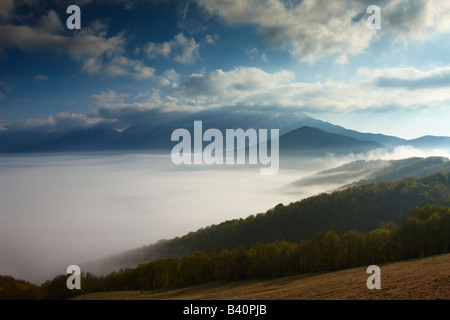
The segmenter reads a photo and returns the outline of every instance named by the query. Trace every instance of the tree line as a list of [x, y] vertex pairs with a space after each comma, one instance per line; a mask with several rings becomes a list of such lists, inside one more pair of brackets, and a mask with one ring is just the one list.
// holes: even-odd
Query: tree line
[[271, 243], [281, 238], [294, 243], [310, 239], [318, 232], [322, 230], [332, 230], [341, 235], [353, 229], [363, 232], [368, 232], [378, 227], [380, 223], [392, 221], [399, 225], [405, 222], [411, 211], [416, 208], [421, 208], [428, 204], [440, 206], [450, 206], [450, 172], [434, 174], [419, 178], [409, 178], [391, 182], [374, 183], [350, 188], [328, 194], [321, 194], [286, 205], [280, 204], [264, 213], [250, 216], [244, 219], [234, 219], [200, 229], [170, 240], [164, 240], [152, 245], [132, 250], [107, 260], [105, 267], [99, 266], [99, 270], [106, 269], [110, 271], [120, 269], [116, 266], [135, 265], [152, 260], [174, 257], [181, 258], [186, 255], [190, 255], [197, 251], [204, 251], [212, 248], [219, 252], [223, 249], [231, 250], [240, 245], [248, 250], [256, 243]]
[[176, 258], [159, 259], [142, 264], [135, 268], [128, 268], [99, 277], [89, 273], [82, 275], [82, 291], [71, 291], [66, 288], [67, 275], [59, 276], [41, 286], [45, 296], [49, 299], [65, 299], [77, 294], [107, 291], [134, 290], [147, 290], [171, 286], [186, 285], [216, 280], [230, 280], [261, 279], [273, 277], [281, 277], [301, 274], [333, 271], [341, 269], [422, 257], [450, 252], [450, 207], [439, 207], [427, 205], [421, 209], [414, 210], [408, 220], [399, 226], [392, 222], [385, 224], [369, 232], [364, 233], [353, 230], [347, 232], [340, 236], [332, 230], [317, 232], [310, 240], [297, 243], [280, 240], [270, 243], [256, 243], [248, 250], [239, 245], [230, 250], [224, 249], [219, 252], [213, 249], [202, 251], [198, 251], [193, 254], [184, 256], [180, 259]]

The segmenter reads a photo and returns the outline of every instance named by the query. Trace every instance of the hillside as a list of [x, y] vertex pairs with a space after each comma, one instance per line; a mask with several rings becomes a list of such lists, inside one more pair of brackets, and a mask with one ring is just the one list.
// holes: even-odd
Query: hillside
[[428, 150], [437, 149], [448, 149], [450, 145], [450, 137], [425, 136], [410, 140], [379, 134], [359, 132], [313, 118], [302, 112], [293, 112], [273, 113], [249, 111], [223, 112], [223, 110], [207, 110], [195, 113], [181, 113], [176, 116], [160, 115], [159, 121], [140, 119], [128, 127], [118, 130], [113, 126], [104, 125], [96, 126], [67, 128], [63, 130], [28, 129], [19, 127], [12, 127], [5, 131], [0, 130], [0, 153], [57, 152], [64, 152], [120, 151], [125, 152], [151, 150], [170, 150], [174, 144], [170, 138], [173, 131], [179, 128], [184, 128], [193, 133], [193, 122], [202, 120], [204, 129], [215, 128], [223, 132], [227, 129], [279, 129], [282, 139], [280, 147], [292, 153], [292, 149], [297, 149], [296, 155], [304, 156], [306, 152], [312, 154], [317, 153], [321, 154], [329, 152], [338, 153], [352, 152], [357, 153], [381, 147], [393, 147], [405, 145]]
[[338, 167], [322, 171], [303, 178], [290, 184], [289, 187], [293, 190], [300, 188], [307, 188], [312, 185], [322, 184], [329, 185], [336, 185], [343, 189], [350, 187], [359, 186], [366, 184], [387, 181], [394, 181], [411, 177], [415, 178], [438, 172], [445, 172], [450, 171], [450, 159], [442, 157], [434, 157], [422, 158], [417, 157], [399, 160], [372, 160], [368, 161], [362, 160], [348, 163]]
[[0, 300], [27, 300], [44, 299], [45, 296], [42, 292], [40, 287], [23, 280], [16, 279], [10, 276], [0, 275]]
[[420, 178], [410, 178], [393, 182], [385, 182], [355, 187], [330, 194], [323, 194], [284, 206], [281, 204], [263, 214], [252, 215], [245, 219], [237, 219], [210, 226], [188, 234], [182, 237], [169, 240], [163, 240], [155, 244], [128, 251], [118, 255], [84, 266], [83, 269], [99, 274], [107, 273], [125, 267], [132, 267], [151, 260], [169, 257], [178, 257], [198, 251], [212, 249], [219, 251], [223, 249], [230, 249], [240, 245], [247, 248], [258, 242], [269, 243], [281, 239], [292, 242], [310, 239], [314, 234], [321, 231], [332, 230], [340, 235], [350, 230], [357, 230], [361, 232], [366, 232], [376, 228], [383, 222], [388, 222], [392, 221], [399, 224], [405, 221], [412, 209], [420, 208], [428, 204], [442, 206], [450, 206], [450, 187], [449, 180], [450, 172], [445, 173], [438, 173]]
[[339, 271], [319, 274], [309, 274], [266, 280], [222, 281], [209, 282], [197, 285], [173, 288], [164, 288], [147, 291], [128, 291], [95, 293], [78, 296], [73, 299], [80, 300], [221, 300], [324, 300], [445, 300], [450, 300], [450, 253], [426, 258], [403, 261], [394, 263], [380, 264], [381, 272], [381, 290], [368, 290], [366, 286], [367, 275], [365, 267], [348, 269]]
[[280, 128], [280, 135], [301, 127], [310, 117], [300, 112], [275, 114], [260, 112], [248, 112], [226, 113], [218, 111], [210, 110], [194, 114], [188, 113], [182, 113], [176, 117], [172, 116], [166, 119], [163, 115], [158, 122], [144, 121], [139, 121], [119, 132], [113, 128], [101, 127], [75, 128], [57, 131], [27, 130], [16, 128], [0, 132], [0, 153], [19, 152], [57, 152], [80, 151], [116, 151], [153, 150], [169, 150], [176, 144], [171, 139], [171, 134], [175, 129], [184, 128], [192, 133], [194, 121], [202, 120], [204, 129], [215, 128], [223, 132], [227, 129], [247, 128]]
[[[212, 283], [219, 281], [254, 280], [281, 278], [300, 275], [307, 275], [371, 265], [380, 265], [390, 262], [448, 254], [450, 246], [450, 207], [439, 207], [427, 205], [421, 209], [412, 211], [408, 220], [399, 226], [391, 222], [367, 233], [363, 233], [352, 230], [340, 236], [331, 230], [315, 234], [310, 240], [293, 243], [280, 240], [270, 244], [255, 243], [249, 251], [241, 246], [218, 252], [213, 250], [197, 251], [191, 255], [185, 255], [181, 259], [173, 258], [160, 259], [141, 264], [135, 268], [128, 268], [115, 271], [105, 276], [98, 276], [88, 272], [81, 275], [81, 291], [68, 290], [66, 284], [67, 275], [62, 274], [44, 283], [36, 293], [48, 299], [68, 299], [79, 295], [91, 293], [137, 290], [144, 291], [165, 288], [184, 288], [193, 284]], [[26, 292], [26, 288], [20, 286], [15, 289], [16, 296]], [[11, 278], [9, 283], [22, 283]]]
[[314, 155], [329, 153], [345, 154], [352, 153], [358, 153], [379, 148], [384, 148], [385, 146], [377, 142], [360, 140], [344, 135], [327, 132], [317, 128], [307, 126], [303, 126], [280, 137], [279, 147], [281, 155], [297, 156]]
[[416, 178], [437, 172], [445, 172], [450, 171], [450, 162], [448, 158], [440, 157], [430, 157], [428, 158], [413, 158], [401, 160], [393, 160], [389, 161], [389, 166], [383, 168], [378, 172], [377, 172], [367, 179], [360, 180], [353, 185], [361, 185], [369, 183], [376, 183], [384, 181], [394, 181], [410, 177]]

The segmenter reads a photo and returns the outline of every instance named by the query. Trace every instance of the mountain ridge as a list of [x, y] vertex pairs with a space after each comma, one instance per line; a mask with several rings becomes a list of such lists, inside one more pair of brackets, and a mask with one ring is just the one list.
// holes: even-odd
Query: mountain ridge
[[212, 225], [169, 240], [161, 240], [157, 243], [124, 252], [82, 267], [97, 274], [117, 270], [124, 267], [131, 267], [156, 259], [172, 257], [180, 257], [186, 254], [191, 254], [195, 251], [230, 249], [240, 245], [247, 248], [258, 242], [267, 243], [282, 239], [292, 242], [297, 242], [308, 239], [316, 233], [325, 230], [334, 230], [338, 235], [354, 229], [365, 232], [377, 227], [383, 222], [401, 223], [406, 219], [410, 211], [428, 204], [442, 206], [450, 206], [450, 172], [429, 175], [419, 178], [412, 178], [404, 179], [394, 182], [384, 182], [354, 187], [328, 194], [321, 194], [286, 205], [280, 204], [264, 213], [249, 216], [244, 219], [235, 219], [222, 222], [216, 225]]
[[[393, 148], [404, 145], [426, 150], [443, 149], [450, 150], [450, 137], [425, 136], [409, 140], [377, 133], [364, 133], [349, 129], [313, 118], [301, 112], [291, 112], [271, 114], [266, 112], [235, 111], [227, 114], [209, 111], [185, 115], [159, 123], [136, 123], [122, 130], [117, 130], [113, 128], [100, 125], [89, 127], [50, 131], [34, 129], [27, 129], [13, 128], [0, 132], [0, 153], [70, 152], [113, 151], [132, 152], [136, 151], [169, 150], [176, 144], [170, 140], [173, 131], [179, 128], [184, 128], [193, 133], [193, 127], [194, 121], [202, 121], [203, 129], [215, 128], [223, 132], [227, 129], [280, 129], [280, 139], [287, 140], [300, 128], [315, 128], [329, 134], [317, 133], [312, 140], [306, 133], [303, 141], [298, 142], [299, 151], [307, 149], [313, 153], [322, 155], [327, 152], [362, 152], [378, 148]], [[327, 138], [332, 140], [336, 143], [327, 142]], [[322, 135], [322, 140], [318, 139], [318, 135]], [[315, 141], [316, 145], [310, 144]], [[348, 148], [345, 150], [346, 143]]]

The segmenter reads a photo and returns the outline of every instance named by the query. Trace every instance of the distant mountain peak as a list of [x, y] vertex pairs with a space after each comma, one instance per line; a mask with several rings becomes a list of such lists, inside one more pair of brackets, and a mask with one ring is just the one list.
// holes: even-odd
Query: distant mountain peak
[[203, 122], [204, 129], [215, 128], [223, 132], [227, 129], [280, 129], [280, 148], [287, 150], [295, 148], [303, 152], [307, 149], [323, 152], [359, 152], [387, 146], [392, 147], [403, 145], [409, 145], [420, 148], [441, 148], [450, 147], [450, 137], [441, 137], [427, 136], [411, 140], [406, 140], [391, 136], [379, 134], [363, 133], [337, 126], [314, 118], [300, 111], [292, 112], [279, 112], [273, 113], [265, 111], [247, 109], [237, 110], [218, 109], [195, 113], [188, 113], [175, 117], [164, 117], [165, 121], [158, 123], [149, 123], [143, 122], [129, 126], [120, 132], [112, 128], [102, 127], [78, 128], [51, 132], [36, 130], [32, 131], [19, 129], [0, 131], [0, 152], [47, 152], [90, 151], [165, 150], [171, 149], [174, 145], [170, 138], [172, 133], [175, 129], [182, 128], [192, 130], [194, 121], [199, 120]]

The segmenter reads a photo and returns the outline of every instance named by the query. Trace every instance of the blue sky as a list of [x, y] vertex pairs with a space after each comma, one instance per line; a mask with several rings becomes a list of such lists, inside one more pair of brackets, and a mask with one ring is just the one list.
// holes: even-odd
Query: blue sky
[[[121, 129], [148, 117], [154, 122], [182, 112], [195, 112], [215, 108], [229, 108], [231, 113], [240, 109], [265, 112], [302, 111], [314, 117], [360, 131], [385, 133], [410, 138], [426, 135], [450, 135], [448, 121], [450, 114], [450, 2], [436, 0], [348, 1], [302, 0], [227, 0], [143, 1], [101, 0], [63, 1], [1, 0], [0, 5], [0, 130], [19, 129], [58, 130], [99, 125]], [[71, 3], [81, 7], [81, 30], [67, 30], [66, 25], [66, 9]], [[381, 8], [381, 30], [369, 30], [366, 25], [366, 8], [373, 3]]]

